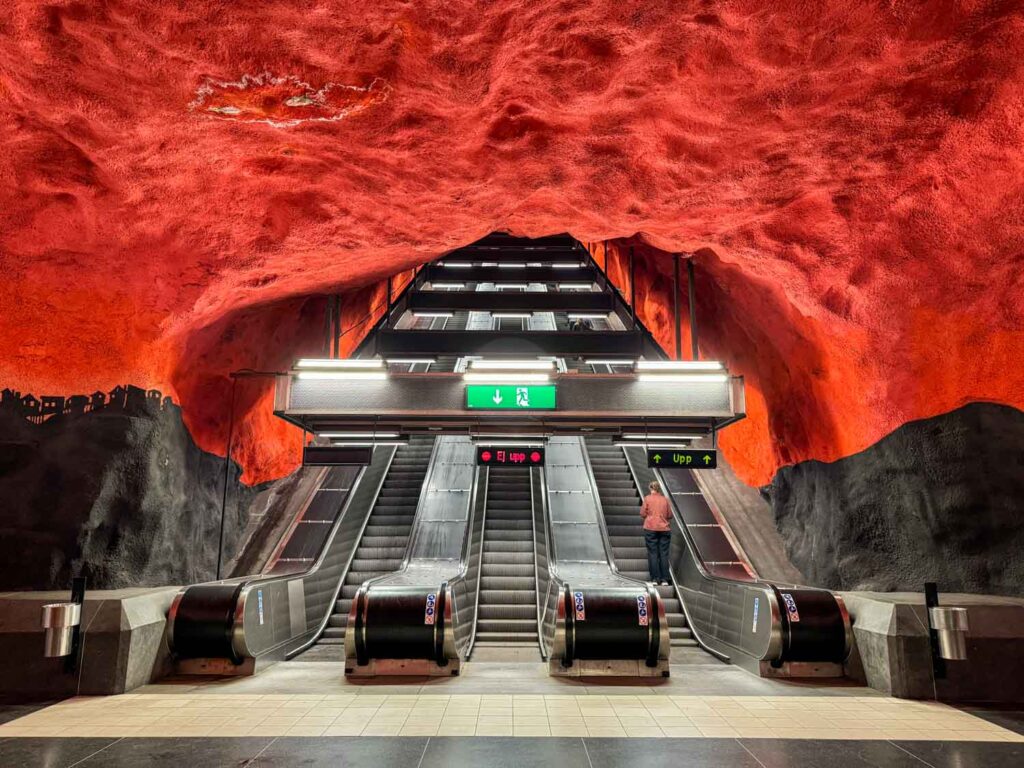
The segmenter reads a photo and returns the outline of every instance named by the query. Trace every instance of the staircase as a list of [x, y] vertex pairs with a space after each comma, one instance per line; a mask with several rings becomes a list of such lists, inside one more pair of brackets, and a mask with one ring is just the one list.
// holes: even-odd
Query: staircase
[[317, 641], [317, 646], [343, 645], [351, 603], [358, 589], [365, 581], [394, 571], [400, 567], [404, 558], [412, 525], [433, 447], [434, 437], [412, 436], [408, 445], [398, 447], [343, 584], [341, 592], [324, 632]]
[[[642, 502], [622, 449], [614, 445], [610, 437], [600, 436], [589, 436], [584, 439], [597, 484], [615, 564], [623, 575], [645, 581], [650, 580], [641, 518], [639, 512]], [[697, 646], [682, 611], [682, 605], [673, 585], [656, 587], [665, 606], [673, 646]]]
[[493, 467], [488, 470], [487, 506], [475, 646], [513, 645], [538, 647], [536, 592], [530, 469], [517, 467]]

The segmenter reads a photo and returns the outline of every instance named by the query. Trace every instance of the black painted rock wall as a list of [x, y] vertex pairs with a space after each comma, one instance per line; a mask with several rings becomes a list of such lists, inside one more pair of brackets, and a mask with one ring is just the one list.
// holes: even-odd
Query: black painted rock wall
[[[179, 408], [170, 405], [133, 411], [110, 409], [75, 415], [58, 415], [38, 425], [0, 409], [0, 589], [65, 589], [74, 575], [86, 575], [89, 589], [184, 584], [214, 578], [224, 477], [223, 459], [198, 449], [183, 423]], [[225, 563], [233, 556], [247, 520], [249, 503], [256, 490], [239, 484], [240, 469], [232, 463], [225, 521]]]
[[1014, 408], [990, 403], [973, 403], [946, 414], [904, 425], [865, 451], [832, 463], [810, 461], [783, 468], [763, 491], [771, 503], [790, 558], [814, 585], [843, 590], [922, 590], [924, 581], [937, 581], [941, 590], [1002, 594], [1024, 594], [1024, 413]]

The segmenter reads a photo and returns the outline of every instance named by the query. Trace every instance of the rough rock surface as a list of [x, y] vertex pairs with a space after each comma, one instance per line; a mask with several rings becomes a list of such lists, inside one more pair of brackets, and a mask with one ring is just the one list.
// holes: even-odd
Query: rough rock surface
[[[176, 406], [153, 412], [101, 412], [55, 417], [37, 426], [0, 410], [0, 538], [5, 544], [0, 562], [0, 589], [63, 589], [69, 587], [71, 576], [85, 575], [91, 589], [195, 583], [214, 578], [217, 553], [224, 474], [223, 459], [199, 449], [189, 435]], [[240, 467], [231, 463], [225, 525], [225, 563], [231, 558], [247, 522], [249, 502], [258, 489], [239, 483]]]
[[1016, 594], [1024, 593], [1024, 411], [989, 403], [976, 403], [933, 418], [908, 423], [867, 450], [833, 463], [809, 461], [781, 469], [772, 484], [765, 489], [792, 562], [804, 573], [810, 583], [834, 589], [883, 591], [892, 590], [922, 591], [925, 581], [936, 581], [942, 591]]
[[[782, 465], [809, 459], [833, 460], [863, 449], [901, 425], [983, 399], [1024, 407], [1022, 221], [1024, 202], [1024, 16], [1020, 2], [829, 0], [651, 0], [641, 3], [408, 1], [268, 0], [261, 3], [8, 0], [0, 24], [0, 381], [25, 390], [88, 391], [132, 379], [175, 395], [201, 448], [225, 450], [230, 369], [280, 366], [319, 337], [318, 296], [359, 288], [500, 228], [531, 236], [568, 230], [585, 241], [645, 242], [645, 281], [669, 272], [671, 251], [697, 253], [703, 345], [748, 377], [751, 416], [722, 441], [739, 476], [760, 486]], [[296, 438], [269, 415], [265, 385], [241, 402], [237, 454], [250, 481], [282, 476], [294, 467]], [[662, 280], [638, 292], [642, 316], [661, 334], [671, 303]]]

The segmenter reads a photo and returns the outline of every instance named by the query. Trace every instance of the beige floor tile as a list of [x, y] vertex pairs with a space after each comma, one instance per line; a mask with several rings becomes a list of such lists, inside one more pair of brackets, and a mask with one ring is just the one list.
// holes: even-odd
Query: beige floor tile
[[627, 735], [624, 729], [620, 727], [595, 727], [588, 724], [587, 728], [589, 737], [606, 737], [610, 738], [615, 737], [624, 737]]
[[733, 728], [725, 726], [703, 725], [698, 725], [698, 728], [702, 735], [706, 737], [738, 737], [738, 732]]
[[548, 726], [523, 726], [515, 725], [513, 731], [513, 735], [519, 737], [529, 737], [550, 736], [552, 735]]
[[365, 726], [360, 735], [369, 736], [398, 736], [404, 724], [393, 722], [381, 723], [371, 722]]
[[478, 722], [475, 735], [480, 736], [513, 736], [513, 727], [511, 721], [506, 724], [500, 723], [488, 723]]
[[287, 731], [286, 736], [317, 737], [322, 736], [328, 725], [310, 726], [300, 724], [293, 727]]
[[672, 736], [675, 738], [680, 738], [688, 736], [698, 737], [702, 735], [699, 729], [694, 727], [680, 727], [678, 728], [666, 727], [662, 729], [666, 736]]
[[556, 723], [552, 722], [550, 726], [550, 731], [552, 736], [574, 737], [581, 736], [590, 736], [589, 731], [584, 723], [574, 724]]
[[335, 723], [325, 729], [322, 735], [327, 736], [356, 736], [361, 734], [366, 725], [363, 723]]
[[407, 723], [400, 729], [399, 736], [431, 736], [436, 735], [439, 728], [439, 723]]
[[442, 721], [436, 732], [437, 736], [473, 736], [476, 732], [476, 722], [472, 721], [464, 723], [462, 721], [457, 723]]

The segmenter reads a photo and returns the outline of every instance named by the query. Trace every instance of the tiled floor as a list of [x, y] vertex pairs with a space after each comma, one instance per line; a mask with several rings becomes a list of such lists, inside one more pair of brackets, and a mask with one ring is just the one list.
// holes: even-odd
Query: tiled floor
[[190, 737], [461, 736], [707, 738], [732, 738], [1024, 742], [1024, 737], [995, 723], [943, 704], [867, 696], [714, 696], [563, 694], [376, 694], [362, 693], [333, 694], [142, 693], [108, 697], [76, 697], [0, 725], [0, 737]]

